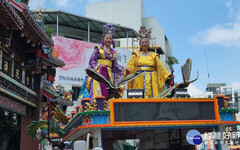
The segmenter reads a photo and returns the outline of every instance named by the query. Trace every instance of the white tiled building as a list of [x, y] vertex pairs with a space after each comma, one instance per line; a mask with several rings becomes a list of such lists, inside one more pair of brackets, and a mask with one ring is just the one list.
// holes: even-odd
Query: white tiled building
[[[86, 5], [86, 16], [88, 17], [97, 19], [109, 22], [116, 24], [133, 28], [137, 31], [139, 30], [141, 26], [146, 26], [147, 29], [152, 28], [152, 35], [151, 33], [152, 38], [156, 37], [156, 42], [153, 42], [153, 44], [156, 43], [156, 46], [161, 48], [164, 53], [165, 54], [160, 56], [160, 57], [165, 66], [170, 70], [171, 70], [167, 64], [166, 61], [167, 56], [172, 56], [172, 48], [171, 43], [170, 43], [165, 35], [165, 31], [164, 30], [154, 17], [144, 17], [144, 5], [142, 1], [143, 0], [115, 0], [117, 1], [112, 1], [99, 3], [89, 4]], [[132, 49], [132, 48], [134, 44], [136, 48], [138, 44], [138, 43], [133, 44], [132, 39], [128, 38], [128, 43], [126, 39], [120, 39], [116, 41], [120, 43], [120, 47], [124, 48], [128, 47], [128, 49]]]

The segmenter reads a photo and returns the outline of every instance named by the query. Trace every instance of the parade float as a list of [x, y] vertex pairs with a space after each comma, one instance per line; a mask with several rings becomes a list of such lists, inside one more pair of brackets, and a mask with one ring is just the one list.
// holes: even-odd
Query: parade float
[[[88, 76], [99, 82], [106, 84], [108, 88], [108, 98], [104, 99], [100, 94], [93, 99], [80, 95], [79, 103], [72, 112], [70, 117], [65, 115], [63, 105], [67, 106], [71, 105], [66, 95], [70, 95], [71, 92], [65, 95], [61, 86], [56, 87], [49, 81], [44, 82], [43, 94], [46, 103], [43, 116], [41, 121], [34, 121], [28, 127], [28, 132], [31, 137], [43, 143], [43, 147], [51, 148], [56, 146], [62, 149], [68, 145], [71, 149], [78, 150], [98, 149], [111, 150], [133, 150], [137, 149], [141, 150], [152, 149], [156, 150], [167, 149], [177, 150], [181, 149], [185, 150], [189, 149], [199, 149], [198, 145], [204, 145], [208, 140], [205, 135], [215, 133], [215, 136], [210, 136], [212, 144], [212, 149], [227, 149], [229, 145], [225, 142], [232, 140], [225, 138], [224, 134], [233, 132], [228, 129], [239, 124], [234, 115], [239, 111], [233, 108], [228, 107], [228, 98], [220, 95], [214, 98], [190, 98], [187, 89], [188, 85], [199, 78], [190, 81], [192, 62], [189, 58], [182, 67], [183, 82], [166, 87], [164, 91], [158, 95], [158, 98], [144, 98], [144, 89], [131, 89], [127, 91], [127, 98], [121, 98], [117, 91], [120, 86], [145, 73], [144, 71], [128, 75], [117, 84], [113, 85], [100, 74], [94, 70], [87, 68], [86, 72]], [[57, 142], [53, 140], [55, 138], [59, 139]]]
[[[190, 144], [186, 137], [187, 132], [191, 130], [197, 130], [200, 134], [209, 133], [225, 133], [227, 127], [234, 126], [240, 123], [236, 121], [235, 114], [239, 110], [228, 107], [228, 98], [220, 95], [214, 98], [190, 98], [186, 92], [186, 88], [189, 84], [190, 72], [187, 68], [191, 68], [191, 62], [190, 58], [182, 68], [183, 82], [167, 89], [159, 95], [159, 98], [144, 98], [140, 90], [132, 90], [128, 92], [128, 98], [124, 99], [111, 97], [108, 101], [104, 101], [102, 96], [98, 96], [92, 101], [88, 98], [82, 98], [80, 103], [68, 118], [57, 105], [55, 108], [48, 119], [49, 120], [34, 122], [30, 125], [28, 132], [34, 138], [42, 140], [46, 137], [51, 141], [48, 133], [56, 133], [62, 140], [62, 146], [66, 140], [71, 143], [75, 150], [79, 149], [93, 149], [97, 147], [105, 150], [110, 149], [195, 149], [195, 144]], [[87, 69], [88, 74], [100, 82], [105, 83], [104, 78], [92, 70]], [[225, 139], [220, 138], [214, 142], [213, 146], [219, 149], [224, 149], [220, 142]], [[131, 75], [124, 80], [126, 82], [137, 75]], [[38, 137], [40, 129], [42, 136]], [[48, 107], [49, 111], [53, 110]]]

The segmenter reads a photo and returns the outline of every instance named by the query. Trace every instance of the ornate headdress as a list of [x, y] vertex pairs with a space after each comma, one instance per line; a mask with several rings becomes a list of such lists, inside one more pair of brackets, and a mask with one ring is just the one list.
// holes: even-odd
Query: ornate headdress
[[139, 32], [136, 32], [135, 30], [136, 35], [137, 33], [138, 38], [136, 39], [141, 40], [142, 38], [146, 38], [151, 39], [151, 34], [152, 30], [151, 32], [152, 28], [151, 27], [148, 31], [145, 26], [141, 26]]
[[113, 35], [115, 31], [114, 27], [110, 24], [107, 24], [102, 26], [103, 28], [103, 36], [107, 34], [109, 34], [113, 36]]
[[[115, 31], [114, 27], [110, 24], [107, 24], [102, 26], [103, 30], [102, 42], [102, 46], [104, 46], [104, 36], [108, 34], [112, 36], [112, 38]], [[112, 40], [113, 48], [115, 48], [115, 45], [114, 40]]]

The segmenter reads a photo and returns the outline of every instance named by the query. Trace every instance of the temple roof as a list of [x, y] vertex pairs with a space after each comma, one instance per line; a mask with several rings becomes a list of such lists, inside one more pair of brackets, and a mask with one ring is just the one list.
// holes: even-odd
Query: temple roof
[[[12, 0], [9, 1], [11, 2], [7, 2], [5, 3], [9, 3], [16, 8], [16, 12], [17, 10], [20, 16], [23, 20], [24, 22], [23, 31], [25, 32], [26, 36], [31, 38], [31, 41], [36, 42], [41, 42], [45, 45], [50, 46], [48, 47], [53, 47], [54, 45], [52, 40], [43, 30], [33, 17], [29, 9], [28, 10], [28, 6], [23, 4], [17, 3]], [[1, 1], [7, 1], [5, 0], [0, 0]]]
[[24, 23], [20, 16], [19, 16], [17, 12], [13, 7], [13, 6], [10, 5], [9, 1], [5, 0], [0, 0], [0, 20], [4, 20], [6, 23], [12, 27], [17, 28], [20, 30], [22, 30], [24, 26]]
[[61, 67], [65, 66], [65, 65], [64, 61], [61, 60], [51, 55], [50, 56], [42, 55], [41, 54], [41, 58], [43, 62], [44, 63], [49, 66]]
[[36, 39], [36, 40], [40, 41], [46, 45], [50, 47], [53, 47], [54, 45], [52, 40], [43, 30], [37, 22], [36, 22], [31, 13], [28, 9], [26, 9], [19, 15], [21, 15], [25, 23], [24, 30], [29, 30], [29, 34], [30, 33], [32, 34], [27, 36], [32, 37], [32, 39]]

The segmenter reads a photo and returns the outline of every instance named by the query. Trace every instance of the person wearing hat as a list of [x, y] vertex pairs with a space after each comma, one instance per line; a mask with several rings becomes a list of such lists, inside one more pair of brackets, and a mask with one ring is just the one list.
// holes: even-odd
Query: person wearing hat
[[[113, 84], [118, 82], [122, 77], [124, 73], [124, 67], [118, 64], [116, 57], [117, 52], [114, 50], [115, 46], [113, 38], [114, 30], [113, 26], [109, 24], [105, 24], [107, 25], [103, 25], [103, 29], [102, 44], [97, 46], [95, 46], [94, 51], [91, 56], [89, 62], [88, 68], [94, 69], [95, 70]], [[88, 89], [90, 98], [93, 99], [97, 96], [100, 95], [105, 96], [105, 100], [108, 96], [108, 91], [106, 85], [95, 80], [90, 77], [87, 78], [86, 88]]]
[[143, 89], [145, 93], [144, 96], [146, 98], [157, 98], [160, 92], [161, 93], [162, 92], [166, 81], [170, 76], [171, 78], [171, 74], [165, 67], [162, 63], [157, 53], [150, 51], [149, 42], [149, 40], [147, 36], [143, 36], [145, 37], [140, 37], [140, 50], [137, 50], [133, 52], [131, 57], [127, 65], [126, 75], [131, 74], [137, 72], [146, 71], [142, 75], [128, 82], [128, 89]]

